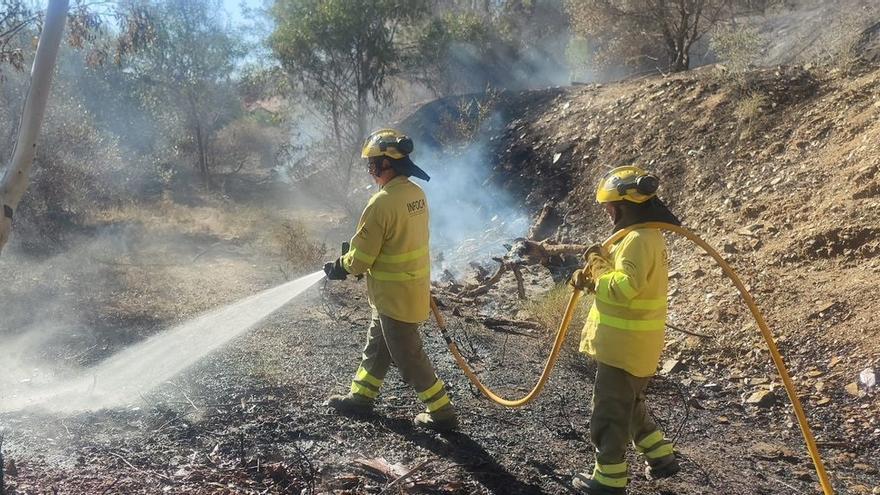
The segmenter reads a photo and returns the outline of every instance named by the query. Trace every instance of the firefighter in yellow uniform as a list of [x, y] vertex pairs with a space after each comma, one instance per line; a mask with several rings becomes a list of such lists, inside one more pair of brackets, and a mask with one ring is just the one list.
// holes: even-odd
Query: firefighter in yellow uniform
[[[624, 495], [628, 481], [627, 446], [630, 442], [646, 458], [646, 477], [657, 479], [672, 476], [680, 470], [673, 446], [647, 413], [645, 390], [657, 367], [664, 344], [664, 333], [667, 311], [668, 274], [665, 241], [659, 229], [639, 228], [630, 232], [607, 252], [597, 245], [587, 250], [585, 270], [576, 272], [572, 279], [572, 284], [595, 295], [583, 332], [579, 350], [599, 362], [594, 387], [590, 432], [596, 455], [593, 473], [578, 473], [571, 483], [582, 493], [592, 495]], [[680, 225], [679, 221], [655, 195], [660, 181], [637, 166], [628, 166], [612, 169], [599, 182], [596, 198], [612, 219], [615, 232], [642, 222], [664, 222]]]
[[414, 417], [417, 425], [440, 431], [455, 429], [459, 424], [443, 381], [437, 377], [430, 361], [424, 351], [417, 327], [430, 316], [430, 302], [429, 213], [424, 191], [408, 177], [413, 176], [427, 181], [430, 177], [412, 162], [409, 156], [413, 149], [413, 141], [408, 137], [389, 128], [372, 133], [363, 144], [362, 157], [368, 160], [369, 172], [380, 189], [369, 201], [358, 223], [357, 232], [351, 240], [349, 251], [334, 262], [324, 266], [329, 279], [344, 279], [349, 275], [366, 274], [369, 300], [372, 310], [372, 319], [360, 366], [356, 372], [348, 394], [331, 396], [326, 404], [343, 413], [366, 413], [371, 411], [391, 363], [396, 365], [405, 381], [413, 387], [426, 406], [426, 411]]

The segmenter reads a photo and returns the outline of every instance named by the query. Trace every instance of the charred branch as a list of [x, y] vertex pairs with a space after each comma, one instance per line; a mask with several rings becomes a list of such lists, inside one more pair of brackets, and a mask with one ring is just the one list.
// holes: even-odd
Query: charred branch
[[487, 293], [500, 282], [504, 274], [509, 271], [513, 272], [517, 282], [518, 297], [525, 300], [525, 291], [523, 279], [520, 269], [522, 264], [522, 261], [513, 261], [500, 258], [492, 258], [496, 261], [500, 263], [498, 268], [494, 274], [490, 277], [481, 285], [471, 289], [463, 291], [462, 295], [471, 298], [483, 295]]

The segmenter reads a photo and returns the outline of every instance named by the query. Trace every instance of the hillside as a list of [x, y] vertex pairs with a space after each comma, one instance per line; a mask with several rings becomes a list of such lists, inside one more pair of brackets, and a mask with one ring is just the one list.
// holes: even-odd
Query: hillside
[[[550, 242], [596, 243], [610, 234], [607, 219], [594, 202], [594, 185], [607, 168], [635, 162], [660, 175], [663, 182], [661, 194], [687, 225], [721, 251], [748, 285], [768, 319], [798, 387], [813, 426], [823, 445], [847, 444], [862, 455], [880, 448], [877, 390], [866, 392], [855, 385], [862, 369], [880, 367], [880, 326], [873, 315], [879, 293], [874, 282], [880, 270], [880, 137], [880, 70], [865, 67], [853, 74], [799, 66], [758, 70], [749, 75], [747, 94], [721, 78], [714, 67], [669, 77], [505, 95], [498, 102], [501, 119], [488, 125], [485, 136], [495, 158], [493, 177], [499, 186], [517, 193], [533, 216], [548, 203], [565, 219]], [[761, 390], [771, 390], [779, 403], [774, 411], [787, 417], [791, 411], [756, 327], [732, 285], [716, 266], [686, 241], [671, 237], [671, 323], [712, 337], [711, 341], [671, 334], [665, 357], [685, 364], [689, 369], [678, 376], [684, 383], [720, 387], [728, 397], [715, 413], [727, 418], [726, 407], [744, 408], [744, 399]], [[403, 124], [421, 134], [438, 115], [458, 107], [452, 101], [431, 104]], [[743, 116], [746, 99], [759, 102]], [[876, 474], [876, 462], [866, 472]]]

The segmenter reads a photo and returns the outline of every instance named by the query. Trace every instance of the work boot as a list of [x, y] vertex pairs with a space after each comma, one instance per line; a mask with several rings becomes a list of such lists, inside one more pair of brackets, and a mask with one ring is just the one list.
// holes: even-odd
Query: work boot
[[606, 486], [593, 479], [589, 474], [583, 473], [577, 473], [572, 480], [572, 485], [581, 495], [626, 495], [626, 489]]
[[414, 418], [414, 424], [420, 427], [430, 429], [439, 432], [448, 432], [457, 429], [459, 425], [456, 413], [452, 407], [446, 407], [432, 413], [427, 411], [419, 414]]
[[373, 401], [360, 395], [350, 393], [345, 395], [331, 395], [323, 404], [332, 408], [341, 414], [352, 415], [370, 415], [373, 411]]
[[671, 454], [652, 462], [646, 462], [645, 474], [648, 479], [653, 480], [668, 478], [677, 474], [680, 470], [680, 466], [677, 458], [675, 454]]

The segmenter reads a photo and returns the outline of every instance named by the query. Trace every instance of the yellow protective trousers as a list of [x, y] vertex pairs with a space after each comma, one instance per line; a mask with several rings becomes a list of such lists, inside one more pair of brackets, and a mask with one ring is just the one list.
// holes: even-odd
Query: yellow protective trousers
[[385, 377], [392, 362], [397, 366], [404, 380], [417, 392], [419, 399], [425, 403], [428, 412], [449, 411], [452, 407], [445, 385], [436, 375], [431, 362], [424, 351], [418, 328], [419, 324], [402, 322], [374, 311], [360, 365], [351, 384], [351, 393], [372, 401], [378, 396]]
[[673, 453], [673, 444], [666, 439], [648, 413], [645, 398], [645, 390], [651, 377], [637, 377], [621, 369], [598, 363], [593, 395], [593, 407], [590, 426], [591, 439], [596, 451], [596, 462], [592, 478], [601, 484], [612, 487], [625, 487], [628, 479], [628, 471], [625, 459], [629, 442], [644, 456], [649, 464], [654, 465], [665, 463]]

